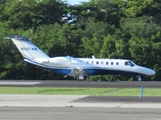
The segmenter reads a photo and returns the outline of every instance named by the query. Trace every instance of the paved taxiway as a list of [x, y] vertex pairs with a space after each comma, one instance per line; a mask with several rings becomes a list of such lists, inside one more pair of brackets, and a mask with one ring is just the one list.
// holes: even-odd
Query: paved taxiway
[[0, 107], [0, 120], [161, 120], [161, 114], [160, 109], [143, 109], [133, 108], [135, 109], [127, 108], [98, 108], [92, 107], [94, 108], [83, 107], [85, 108], [71, 107], [47, 107]]
[[122, 101], [116, 100], [120, 102], [112, 101], [108, 101], [107, 97], [103, 102], [98, 100], [99, 99], [94, 100], [94, 96], [90, 101], [89, 96], [71, 95], [0, 95], [0, 120], [96, 120], [100, 119], [101, 120], [108, 120], [106, 119], [114, 120], [118, 120], [116, 119], [123, 120], [161, 120], [161, 104], [160, 102], [154, 103], [156, 102], [140, 102]]
[[29, 86], [36, 87], [86, 87], [91, 88], [89, 87], [100, 88], [141, 88], [141, 86], [145, 86], [145, 88], [161, 88], [161, 82], [151, 81], [120, 81], [109, 82], [93, 81], [76, 81], [66, 80], [62, 81], [58, 80], [41, 80], [43, 81], [37, 80], [21, 80], [17, 81], [13, 80], [0, 80], [0, 86], [24, 86], [31, 87]]
[[[0, 95], [0, 120], [45, 120], [99, 120], [97, 119], [104, 120], [108, 119], [113, 120], [136, 120], [134, 119], [141, 120], [161, 120], [161, 97], [143, 97], [143, 101], [140, 102], [138, 97], [108, 97], [103, 96], [99, 97], [94, 96], [60, 95]], [[5, 81], [0, 81], [0, 86], [28, 86], [51, 87], [120, 87], [118, 88], [125, 87], [136, 87], [141, 88], [142, 84], [146, 87], [152, 87], [161, 88], [161, 82], [95, 82], [73, 81], [16, 81], [7, 81], [8, 85]], [[23, 84], [20, 83], [23, 82]]]

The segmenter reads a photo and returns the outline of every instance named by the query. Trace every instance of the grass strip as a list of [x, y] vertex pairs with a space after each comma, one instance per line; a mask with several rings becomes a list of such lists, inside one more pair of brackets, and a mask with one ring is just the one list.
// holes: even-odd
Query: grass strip
[[[83, 95], [100, 96], [139, 96], [140, 94], [141, 88], [54, 88], [56, 87], [52, 88], [46, 87], [48, 88], [42, 87], [0, 87], [0, 94], [31, 94], [54, 95]], [[145, 88], [144, 91], [143, 95], [146, 96], [161, 96], [161, 88]]]

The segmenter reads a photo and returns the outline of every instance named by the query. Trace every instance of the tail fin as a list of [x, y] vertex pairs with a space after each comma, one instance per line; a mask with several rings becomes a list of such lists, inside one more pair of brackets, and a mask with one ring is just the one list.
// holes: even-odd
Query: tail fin
[[49, 56], [47, 55], [41, 50], [31, 42], [31, 41], [24, 37], [20, 36], [12, 36], [8, 37], [5, 37], [12, 40], [16, 46], [23, 56], [24, 57], [30, 59], [36, 59], [49, 58]]

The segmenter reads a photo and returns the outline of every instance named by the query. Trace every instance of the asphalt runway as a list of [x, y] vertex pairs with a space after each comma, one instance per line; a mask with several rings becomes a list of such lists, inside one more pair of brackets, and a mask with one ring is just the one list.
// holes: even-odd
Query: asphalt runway
[[31, 87], [29, 86], [36, 87], [77, 87], [90, 88], [94, 87], [92, 88], [141, 88], [143, 85], [146, 88], [161, 88], [161, 82], [151, 81], [117, 81], [113, 82], [97, 81], [99, 82], [93, 81], [79, 81], [63, 80], [31, 80], [13, 80], [0, 80], [0, 86], [22, 86]]
[[[161, 97], [143, 97], [142, 101], [139, 101], [139, 97], [123, 97], [125, 96], [120, 97], [100, 96], [86, 96], [54, 95], [4, 95], [0, 94], [0, 120], [96, 120], [100, 119], [101, 120], [108, 120], [106, 119], [115, 120], [161, 120]], [[33, 81], [8, 81], [0, 80], [0, 86], [6, 86], [17, 87], [21, 86], [28, 87], [82, 87], [86, 88], [91, 87], [104, 88], [108, 87], [119, 88], [141, 88], [142, 85], [146, 88], [161, 88], [161, 82], [143, 82], [145, 81], [137, 82], [139, 81], [133, 82], [99, 82], [77, 81], [39, 81], [41, 80]]]
[[135, 109], [127, 108], [90, 108], [86, 107], [82, 108], [70, 107], [55, 107], [51, 108], [47, 107], [1, 107], [0, 110], [0, 120], [161, 120], [161, 109], [147, 109], [133, 108]]
[[89, 96], [65, 95], [0, 95], [0, 120], [100, 120], [108, 120], [106, 119], [113, 120], [161, 120], [161, 103], [149, 102], [132, 102], [122, 101], [118, 102], [114, 101], [108, 101], [108, 98], [107, 100], [103, 102], [97, 99], [92, 102], [87, 101], [88, 97]]

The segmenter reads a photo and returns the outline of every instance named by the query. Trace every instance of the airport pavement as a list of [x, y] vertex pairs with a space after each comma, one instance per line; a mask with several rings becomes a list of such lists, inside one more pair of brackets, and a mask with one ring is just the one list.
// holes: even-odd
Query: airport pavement
[[[11, 107], [72, 107], [102, 107], [117, 108], [115, 107], [124, 108], [161, 108], [161, 102], [145, 101], [141, 101], [140, 103], [139, 98], [136, 102], [136, 97], [133, 97], [134, 100], [132, 101], [131, 99], [133, 98], [129, 97], [130, 102], [129, 100], [128, 102], [128, 97], [125, 98], [127, 99], [119, 99], [124, 97], [113, 97], [114, 100], [113, 101], [111, 97], [102, 97], [81, 95], [5, 95], [1, 94], [0, 97], [0, 107], [6, 107], [4, 106]], [[149, 97], [148, 99], [150, 99]], [[110, 99], [112, 100], [109, 100]]]
[[0, 95], [0, 120], [105, 120], [109, 119], [110, 120], [161, 120], [161, 103], [145, 102], [135, 102], [121, 101], [117, 100], [120, 102], [112, 101], [108, 101], [108, 98], [105, 102], [100, 101], [97, 99], [92, 102], [90, 102], [92, 98], [88, 99], [89, 96], [61, 95]]
[[161, 120], [161, 109], [155, 109], [135, 108], [106, 108], [98, 107], [100, 108], [88, 107], [83, 107], [85, 108], [79, 107], [0, 107], [0, 120]]
[[[99, 120], [97, 119], [104, 120], [108, 120], [106, 119], [115, 120], [161, 120], [161, 97], [143, 97], [143, 101], [139, 101], [139, 97], [119, 97], [99, 96], [101, 97], [94, 96], [90, 96], [56, 95], [6, 95], [0, 94], [0, 120]], [[73, 81], [16, 81], [6, 81], [0, 81], [0, 86], [22, 86], [27, 87], [31, 86], [42, 87], [116, 87], [132, 88], [135, 87], [141, 88], [141, 86], [150, 87], [148, 88], [154, 87], [158, 88], [161, 87], [160, 82], [95, 82]]]
[[93, 88], [91, 87], [98, 88], [141, 88], [143, 85], [146, 88], [161, 88], [161, 82], [159, 81], [116, 81], [110, 82], [106, 81], [79, 81], [63, 80], [31, 80], [0, 80], [0, 86], [17, 86], [36, 87], [82, 87]]

